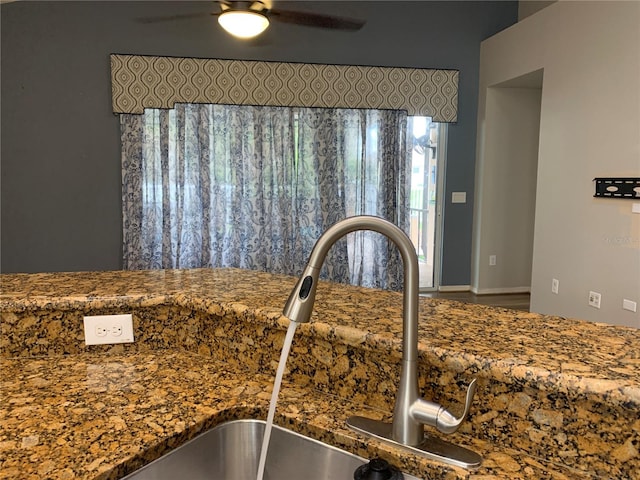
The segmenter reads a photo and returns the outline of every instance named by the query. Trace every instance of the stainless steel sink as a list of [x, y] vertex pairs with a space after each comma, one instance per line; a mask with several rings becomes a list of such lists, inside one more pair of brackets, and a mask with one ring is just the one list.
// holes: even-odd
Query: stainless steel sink
[[[127, 480], [252, 480], [256, 478], [265, 422], [260, 420], [238, 420], [222, 424], [202, 434], [178, 448], [124, 478]], [[274, 426], [271, 436], [265, 471], [264, 480], [353, 480], [355, 470], [369, 461], [324, 443], [282, 428]], [[418, 480], [415, 476], [404, 474], [405, 480]]]

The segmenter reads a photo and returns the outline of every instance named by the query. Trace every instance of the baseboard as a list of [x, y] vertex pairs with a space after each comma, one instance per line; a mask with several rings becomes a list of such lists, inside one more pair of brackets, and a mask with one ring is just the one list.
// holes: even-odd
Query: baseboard
[[443, 292], [465, 292], [470, 291], [470, 286], [468, 285], [449, 285], [447, 286], [440, 286], [438, 287], [438, 291]]
[[478, 289], [474, 287], [470, 288], [471, 292], [477, 295], [484, 295], [507, 294], [530, 293], [530, 289], [529, 285], [524, 287], [518, 287], [496, 288], [492, 288]]

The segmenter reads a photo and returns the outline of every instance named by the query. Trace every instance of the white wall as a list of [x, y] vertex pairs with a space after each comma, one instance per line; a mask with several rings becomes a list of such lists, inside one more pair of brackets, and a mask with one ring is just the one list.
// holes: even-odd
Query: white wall
[[[531, 291], [531, 310], [537, 312], [631, 326], [640, 328], [640, 307], [636, 313], [621, 309], [624, 298], [640, 303], [640, 215], [631, 212], [634, 201], [594, 198], [593, 177], [640, 177], [640, 2], [586, 1], [582, 2], [557, 2], [483, 42], [481, 48], [476, 201], [481, 205], [495, 200], [496, 191], [487, 188], [487, 173], [495, 169], [496, 138], [491, 133], [491, 87], [540, 69], [544, 70], [541, 103]], [[492, 248], [480, 235], [475, 235], [474, 264], [478, 264], [480, 255]], [[601, 309], [589, 307], [587, 301], [590, 290], [602, 293]], [[499, 228], [499, 219], [479, 217], [483, 229]], [[560, 280], [559, 295], [551, 294], [552, 278]]]

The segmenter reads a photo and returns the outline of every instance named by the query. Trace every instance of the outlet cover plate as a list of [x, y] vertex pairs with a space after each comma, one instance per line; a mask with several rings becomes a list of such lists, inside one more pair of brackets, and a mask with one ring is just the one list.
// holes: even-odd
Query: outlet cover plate
[[85, 344], [90, 345], [109, 344], [130, 343], [134, 342], [132, 319], [132, 314], [122, 314], [118, 315], [107, 315], [87, 316], [83, 317], [84, 323]]
[[589, 298], [588, 302], [589, 306], [599, 309], [601, 304], [601, 294], [597, 292], [591, 291], [589, 293]]

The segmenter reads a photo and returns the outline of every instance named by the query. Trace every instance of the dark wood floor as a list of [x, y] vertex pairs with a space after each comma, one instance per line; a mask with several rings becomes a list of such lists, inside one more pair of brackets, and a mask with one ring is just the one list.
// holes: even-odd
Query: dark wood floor
[[421, 294], [422, 296], [455, 300], [464, 302], [503, 307], [512, 309], [529, 311], [530, 307], [530, 293], [504, 294], [477, 295], [469, 291], [466, 292], [430, 292]]

